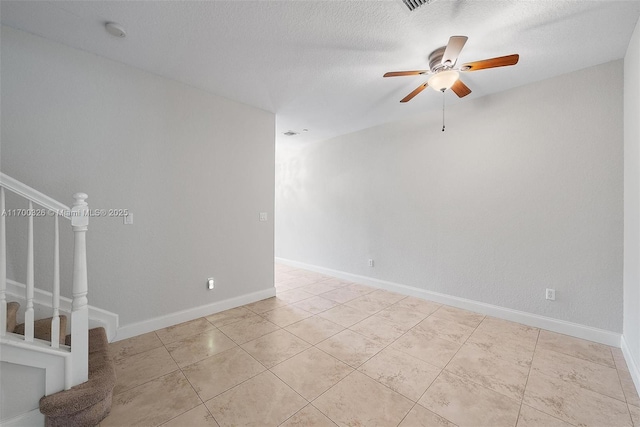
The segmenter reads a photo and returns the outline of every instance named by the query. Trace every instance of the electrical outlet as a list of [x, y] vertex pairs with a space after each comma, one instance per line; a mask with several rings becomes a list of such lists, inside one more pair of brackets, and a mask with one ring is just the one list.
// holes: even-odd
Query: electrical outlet
[[545, 295], [547, 300], [555, 300], [555, 289], [553, 289], [547, 288], [546, 291]]
[[210, 290], [214, 289], [214, 280], [213, 278], [209, 278], [207, 279], [208, 289]]
[[374, 261], [373, 259], [369, 259], [368, 262], [368, 266], [370, 267], [374, 267]]

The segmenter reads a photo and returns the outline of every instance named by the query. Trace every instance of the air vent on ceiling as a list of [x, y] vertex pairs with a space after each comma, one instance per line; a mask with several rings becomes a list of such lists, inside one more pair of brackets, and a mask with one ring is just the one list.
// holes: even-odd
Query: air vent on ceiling
[[429, 4], [436, 0], [402, 0], [403, 3], [412, 11], [416, 9], [424, 4]]
[[284, 135], [289, 136], [293, 136], [298, 135], [298, 132], [293, 131], [289, 130], [289, 131], [283, 133]]

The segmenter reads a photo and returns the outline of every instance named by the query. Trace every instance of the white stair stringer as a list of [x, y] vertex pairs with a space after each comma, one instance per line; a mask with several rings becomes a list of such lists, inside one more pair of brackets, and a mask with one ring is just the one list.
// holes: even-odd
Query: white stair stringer
[[[44, 370], [44, 392], [48, 395], [70, 388], [72, 372], [71, 367], [71, 356], [70, 347], [62, 345], [58, 348], [52, 348], [49, 342], [37, 339], [27, 344], [24, 340], [24, 336], [12, 333], [8, 333], [0, 339], [0, 362], [5, 362], [16, 365], [21, 365]], [[44, 426], [44, 416], [38, 411], [38, 398], [28, 402], [34, 409], [10, 418], [0, 418], [0, 425], [7, 426]], [[11, 389], [20, 388], [20, 384], [12, 384]], [[4, 369], [8, 369], [5, 364]]]
[[70, 377], [69, 373], [71, 358], [70, 347], [62, 345], [57, 349], [51, 348], [49, 342], [37, 339], [30, 343], [24, 343], [24, 336], [11, 333], [8, 333], [0, 339], [0, 346], [2, 350], [0, 353], [0, 361], [43, 369], [45, 372], [45, 394], [49, 395], [70, 387]]
[[45, 417], [38, 409], [34, 409], [30, 411], [12, 418], [2, 420], [2, 427], [14, 427], [37, 426], [45, 426]]

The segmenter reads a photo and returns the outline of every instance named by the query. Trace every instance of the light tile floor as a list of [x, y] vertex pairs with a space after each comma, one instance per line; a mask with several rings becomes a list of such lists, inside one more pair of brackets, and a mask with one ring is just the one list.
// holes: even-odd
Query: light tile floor
[[276, 265], [276, 297], [111, 344], [118, 375], [111, 414], [101, 423], [101, 427], [142, 425], [147, 426], [428, 426], [559, 426], [640, 426], [640, 400], [619, 349], [426, 301], [331, 278], [312, 272]]

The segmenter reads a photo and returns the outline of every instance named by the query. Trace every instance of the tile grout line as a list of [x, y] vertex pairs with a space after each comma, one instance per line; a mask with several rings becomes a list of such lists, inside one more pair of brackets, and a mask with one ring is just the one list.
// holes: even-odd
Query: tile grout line
[[[484, 315], [482, 320], [478, 324], [464, 342], [453, 355], [449, 360], [445, 366], [441, 368], [439, 373], [416, 401], [416, 405], [420, 404], [418, 403], [442, 374], [451, 361], [453, 360], [458, 353], [477, 329], [484, 321], [488, 316]], [[457, 426], [457, 424], [441, 415], [427, 408], [425, 408], [440, 417]], [[455, 376], [464, 380], [464, 379], [454, 374], [447, 372], [447, 373]], [[439, 307], [437, 311], [436, 309], [432, 314], [433, 314], [439, 310]], [[471, 381], [473, 384], [478, 384], [472, 381]], [[448, 342], [449, 340], [444, 339]], [[431, 316], [430, 314], [427, 318]]]
[[177, 369], [172, 371], [158, 376], [150, 379], [140, 384], [139, 384], [113, 395], [114, 397], [131, 391], [141, 386], [143, 386], [168, 375], [172, 374], [176, 372], [181, 369]]
[[[447, 367], [467, 342], [472, 335], [476, 332], [478, 328], [485, 320], [487, 316], [483, 314], [483, 318], [469, 335], [460, 346], [458, 349], [454, 354], [449, 360], [446, 365], [442, 368], [442, 371], [445, 371]], [[446, 341], [445, 337], [440, 339], [445, 339]], [[470, 381], [473, 382], [475, 381]]]
[[616, 370], [617, 377], [620, 384], [627, 408], [628, 414], [631, 421], [631, 425], [635, 427], [635, 424], [632, 416], [631, 415], [631, 411], [629, 407], [630, 405], [623, 385], [622, 384], [622, 379], [620, 374], [620, 370], [618, 369], [618, 365], [616, 362], [615, 357], [613, 354], [613, 350], [610, 349], [611, 355], [614, 361], [614, 365]]
[[[618, 375], [618, 377], [623, 393], [624, 398], [625, 396], [625, 402], [628, 405], [636, 407], [640, 407], [640, 404], [638, 405], [630, 404], [628, 396], [627, 398], [627, 393], [625, 392], [625, 388], [622, 384], [622, 379], [621, 372], [626, 372], [628, 377], [631, 378], [631, 375], [628, 369], [618, 369], [618, 365], [616, 362], [615, 357], [613, 354], [613, 349], [611, 349], [612, 356], [614, 360], [614, 364], [616, 368], [615, 368]], [[633, 384], [633, 388], [636, 393], [640, 398], [640, 390], [635, 389], [635, 384]], [[626, 367], [626, 361], [624, 361]], [[639, 402], [640, 403], [640, 399]]]
[[[186, 380], [189, 384], [193, 391], [201, 402], [200, 404], [203, 405], [209, 415], [213, 418], [215, 422], [219, 425], [219, 424], [215, 417], [209, 410], [204, 401], [182, 369], [185, 368], [180, 366], [166, 346], [168, 344], [163, 343], [166, 350], [169, 354], [172, 359]], [[164, 424], [186, 413], [200, 405], [196, 405], [195, 407], [183, 412], [175, 417], [163, 423]], [[203, 317], [211, 326], [217, 330], [222, 333], [218, 328], [205, 317]], [[200, 332], [199, 334], [196, 334], [192, 336], [195, 336], [205, 332]], [[188, 364], [184, 367], [192, 365], [193, 364]], [[184, 340], [178, 340], [174, 342], [183, 341]], [[199, 361], [193, 362], [198, 363]]]
[[129, 359], [131, 357], [137, 356], [147, 352], [163, 348], [165, 349], [176, 365], [177, 369], [171, 371], [154, 377], [147, 380], [139, 384], [137, 384], [131, 387], [113, 394], [113, 396], [117, 396], [123, 394], [143, 385], [149, 384], [151, 382], [180, 370], [180, 368], [175, 361], [164, 345], [161, 340], [162, 345], [157, 347], [140, 352], [120, 359], [121, 360]]
[[536, 337], [536, 341], [531, 358], [531, 363], [530, 361], [529, 369], [523, 390], [523, 393], [518, 413], [518, 416], [516, 420], [516, 426], [517, 424], [521, 413], [522, 407], [524, 403], [524, 399], [526, 392], [527, 385], [530, 377], [531, 372], [533, 368], [533, 361], [537, 347], [540, 334], [540, 329], [538, 329], [538, 332]]
[[[186, 374], [184, 373], [183, 368], [199, 363], [205, 360], [228, 351], [238, 348], [246, 352], [249, 357], [251, 357], [258, 363], [264, 367], [263, 365], [241, 347], [242, 346], [228, 336], [205, 317], [203, 317], [210, 325], [221, 333], [235, 344], [235, 347], [230, 348], [221, 352], [211, 355], [199, 360], [184, 366], [185, 367], [180, 367], [176, 360], [173, 357], [166, 347], [167, 344], [171, 344], [175, 342], [184, 341], [182, 340], [177, 340], [166, 344], [161, 340], [160, 340], [167, 351], [178, 368], [189, 384], [192, 389], [196, 394], [201, 403], [205, 407], [207, 411], [213, 418], [218, 425], [219, 423], [215, 417], [209, 410], [205, 402], [193, 385]], [[265, 371], [263, 371], [223, 391], [212, 397], [208, 401], [212, 399], [251, 379]], [[194, 407], [176, 416], [175, 418], [195, 408]], [[187, 338], [201, 334], [207, 331], [196, 334], [188, 336], [184, 338]], [[265, 370], [267, 369], [265, 366]]]
[[[618, 398], [584, 386], [578, 383], [573, 383], [563, 380], [563, 382], [578, 388], [597, 394], [606, 398], [612, 399], [625, 404], [628, 404], [627, 398], [621, 383], [620, 373], [617, 368], [613, 368], [607, 365], [599, 363], [589, 360], [571, 355], [553, 350], [549, 349], [540, 349], [542, 351], [560, 354], [567, 357], [574, 358], [583, 362], [592, 363], [601, 367], [615, 370], [621, 387], [622, 393], [624, 397], [624, 401]], [[553, 377], [546, 373], [542, 372], [539, 374], [549, 377]]]
[[[267, 369], [267, 370], [286, 386], [295, 393], [303, 399], [307, 403], [302, 407], [297, 410], [291, 415], [280, 423], [277, 425], [279, 426], [283, 424], [293, 417], [299, 412], [311, 404], [311, 401], [307, 399], [307, 398], [303, 396], [296, 390], [292, 387], [285, 381], [281, 378], [274, 372], [270, 370], [272, 369]], [[277, 364], [273, 367], [278, 366]]]
[[[260, 375], [269, 370], [252, 356], [252, 355], [247, 352], [238, 345], [237, 348], [243, 351], [257, 363], [264, 367], [266, 369], [236, 384], [224, 390], [208, 399], [206, 400], [208, 401], [212, 400], [231, 390]], [[202, 402], [217, 423], [220, 424], [215, 417], [209, 410], [207, 406], [205, 401]], [[196, 392], [201, 400], [203, 400], [197, 392]], [[224, 351], [226, 352], [233, 349], [229, 349]]]
[[[538, 349], [538, 344], [539, 338], [541, 334], [544, 329], [539, 328], [539, 332], [538, 337], [536, 341], [536, 345], [534, 348], [534, 354], [532, 358], [530, 370], [525, 387], [525, 395], [526, 393], [526, 387], [528, 384], [531, 372], [533, 371], [533, 359], [535, 358], [536, 352]], [[570, 425], [575, 426], [577, 425], [572, 422], [566, 421], [557, 417], [557, 416], [548, 413], [538, 408], [532, 408], [551, 417], [558, 420]], [[524, 404], [524, 394], [523, 396], [523, 401], [521, 405], [521, 409]], [[552, 351], [554, 350], [541, 349], [539, 350], [546, 351]], [[557, 352], [557, 353], [569, 356], [563, 353]], [[579, 388], [587, 389], [578, 385]], [[541, 373], [539, 374], [547, 376], [545, 375], [547, 374]], [[586, 359], [576, 358], [582, 360]], [[594, 393], [601, 394], [596, 392]]]
[[[350, 373], [323, 392], [313, 400], [309, 401], [309, 404], [312, 404], [340, 383], [357, 371], [358, 370], [354, 368]], [[324, 413], [321, 409], [313, 405], [314, 407], [326, 417], [336, 424], [337, 424], [337, 422], [331, 418], [329, 414]], [[352, 366], [347, 364], [346, 363], [341, 361], [343, 363], [352, 368]]]
[[399, 422], [396, 427], [399, 427], [402, 423], [415, 407], [415, 406], [419, 404], [416, 402], [415, 401], [409, 410], [402, 418]]

